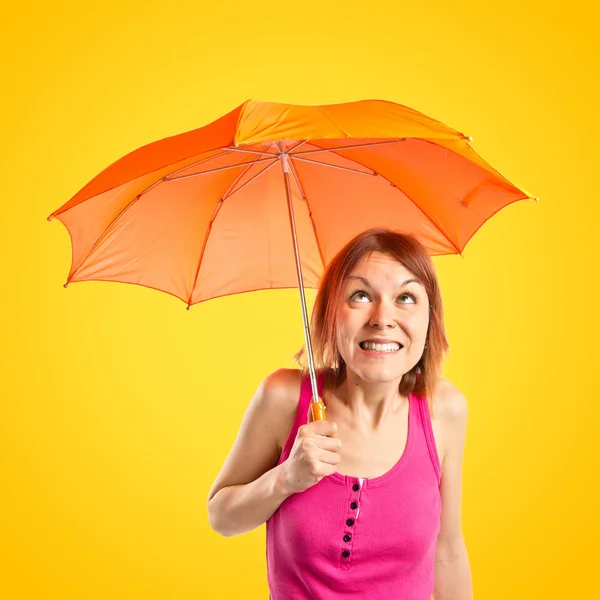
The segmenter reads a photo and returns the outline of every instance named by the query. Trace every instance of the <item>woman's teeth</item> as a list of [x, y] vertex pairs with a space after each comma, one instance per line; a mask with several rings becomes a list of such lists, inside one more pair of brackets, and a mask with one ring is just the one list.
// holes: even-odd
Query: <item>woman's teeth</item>
[[364, 350], [370, 351], [385, 352], [392, 352], [400, 350], [401, 345], [397, 343], [387, 343], [383, 344], [370, 342], [361, 342], [360, 347]]

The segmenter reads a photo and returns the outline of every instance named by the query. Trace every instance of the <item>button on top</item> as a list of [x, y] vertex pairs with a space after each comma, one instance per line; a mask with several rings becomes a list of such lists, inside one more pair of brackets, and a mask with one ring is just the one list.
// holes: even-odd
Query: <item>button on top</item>
[[351, 540], [351, 536], [347, 534], [343, 537], [344, 542], [349, 542]]
[[360, 489], [360, 485], [356, 483], [352, 486], [352, 488], [354, 491], [358, 491]]
[[356, 502], [352, 502], [350, 505], [350, 508], [354, 510], [355, 509], [359, 506], [358, 505]]
[[349, 526], [353, 526], [355, 522], [354, 519], [348, 519], [346, 522], [347, 525]]
[[350, 556], [350, 552], [346, 550], [345, 549], [342, 553], [342, 555], [344, 558], [348, 558]]

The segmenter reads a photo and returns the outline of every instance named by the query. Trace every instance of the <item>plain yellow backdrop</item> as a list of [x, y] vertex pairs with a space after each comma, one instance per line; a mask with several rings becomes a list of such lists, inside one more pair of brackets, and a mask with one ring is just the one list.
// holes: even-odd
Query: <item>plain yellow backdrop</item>
[[2, 261], [2, 402], [0, 420], [0, 596], [9, 600], [267, 598], [264, 527], [237, 538], [222, 538], [208, 527], [206, 494], [233, 442], [246, 405], [262, 378], [278, 367], [294, 366], [291, 357], [303, 341], [298, 296], [295, 290], [258, 292], [209, 301], [186, 310], [183, 301], [145, 288], [107, 283], [64, 284], [70, 265], [70, 239], [62, 224], [45, 219], [107, 165], [141, 145], [202, 126], [250, 98], [304, 104], [323, 104], [377, 97], [409, 105], [473, 137], [473, 147], [510, 180], [542, 199], [512, 204], [485, 223], [460, 256], [434, 258], [442, 288], [450, 350], [443, 372], [467, 397], [470, 412], [464, 468], [463, 525], [478, 600], [594, 598], [598, 560], [598, 336], [598, 148], [598, 15], [592, 3], [500, 2], [286, 2], [121, 2], [91, 3], [21, 2], [5, 7], [0, 25], [2, 58], [2, 212], [0, 246]]

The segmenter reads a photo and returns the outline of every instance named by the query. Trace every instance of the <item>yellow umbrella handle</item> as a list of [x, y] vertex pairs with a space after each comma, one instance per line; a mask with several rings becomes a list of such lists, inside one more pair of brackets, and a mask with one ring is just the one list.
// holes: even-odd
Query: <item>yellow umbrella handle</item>
[[325, 406], [322, 401], [312, 401], [310, 406], [311, 410], [311, 413], [313, 421], [320, 420], [326, 420]]

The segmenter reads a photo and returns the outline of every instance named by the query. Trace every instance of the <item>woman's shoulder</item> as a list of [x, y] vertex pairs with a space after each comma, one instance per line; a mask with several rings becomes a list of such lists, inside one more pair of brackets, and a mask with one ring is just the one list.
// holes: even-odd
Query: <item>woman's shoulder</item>
[[269, 374], [261, 383], [261, 394], [265, 408], [272, 409], [284, 414], [294, 414], [297, 407], [301, 389], [302, 373], [300, 369], [285, 368], [281, 368]]
[[268, 375], [261, 384], [261, 392], [263, 407], [268, 412], [270, 419], [274, 420], [274, 429], [276, 433], [278, 446], [281, 451], [294, 422], [300, 395], [302, 379], [302, 371], [298, 369], [281, 368]]
[[464, 417], [467, 411], [467, 402], [465, 397], [459, 389], [448, 379], [439, 377], [436, 384], [432, 397], [432, 404], [436, 417], [446, 421], [452, 421], [458, 418]]
[[[270, 402], [278, 405], [282, 404], [286, 405], [291, 403], [294, 407], [297, 406], [300, 395], [302, 382], [304, 377], [308, 380], [308, 374], [304, 375], [302, 370], [290, 368], [281, 368], [267, 376], [262, 383], [264, 393], [268, 395]], [[317, 369], [316, 374], [318, 385], [322, 387], [328, 379], [328, 372], [324, 369]]]
[[297, 402], [300, 393], [302, 377], [301, 369], [281, 368], [269, 374], [262, 382], [263, 392], [265, 399], [271, 404], [277, 405], [286, 404]]

